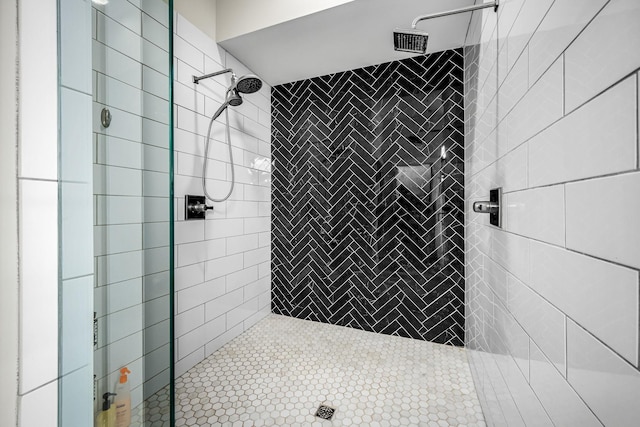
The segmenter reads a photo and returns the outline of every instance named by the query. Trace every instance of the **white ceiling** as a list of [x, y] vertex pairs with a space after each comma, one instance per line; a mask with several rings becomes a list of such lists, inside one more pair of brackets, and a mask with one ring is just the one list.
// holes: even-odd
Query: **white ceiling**
[[[412, 20], [419, 15], [450, 10], [474, 4], [474, 0], [356, 0], [346, 4], [219, 42], [226, 49], [270, 85], [275, 85], [406, 58], [414, 55], [394, 51], [392, 34], [395, 28], [410, 28]], [[472, 13], [463, 13], [420, 22], [417, 27], [429, 33], [427, 53], [437, 52], [463, 46]]]

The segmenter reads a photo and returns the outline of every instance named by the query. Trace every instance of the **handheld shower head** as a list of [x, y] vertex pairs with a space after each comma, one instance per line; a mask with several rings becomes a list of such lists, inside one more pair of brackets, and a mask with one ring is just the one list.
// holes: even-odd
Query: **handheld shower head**
[[[231, 84], [226, 91], [225, 100], [213, 115], [210, 120], [205, 143], [205, 156], [203, 164], [202, 181], [203, 192], [207, 198], [215, 202], [221, 202], [227, 200], [233, 192], [235, 181], [234, 165], [228, 113], [228, 106], [236, 107], [244, 103], [240, 93], [250, 94], [258, 91], [262, 86], [262, 82], [257, 76], [250, 74], [238, 78], [230, 67], [226, 69], [199, 77], [193, 75], [193, 83], [197, 84], [200, 80], [226, 73], [231, 73]], [[229, 159], [231, 166], [231, 184], [228, 193], [222, 198], [214, 198], [207, 192], [207, 161], [212, 128], [214, 121], [224, 112], [226, 112], [226, 140], [229, 151]]]
[[236, 79], [234, 75], [232, 78], [232, 87], [240, 93], [244, 93], [248, 94], [256, 92], [262, 87], [262, 81], [256, 76], [252, 74], [248, 74], [240, 77]]
[[239, 91], [235, 89], [230, 89], [227, 96], [226, 103], [234, 107], [241, 105], [243, 102], [243, 100], [239, 94]]
[[243, 103], [243, 100], [236, 89], [228, 89], [225, 102], [221, 104], [217, 111], [213, 115], [211, 120], [212, 122], [215, 120], [226, 110], [228, 106], [237, 107]]

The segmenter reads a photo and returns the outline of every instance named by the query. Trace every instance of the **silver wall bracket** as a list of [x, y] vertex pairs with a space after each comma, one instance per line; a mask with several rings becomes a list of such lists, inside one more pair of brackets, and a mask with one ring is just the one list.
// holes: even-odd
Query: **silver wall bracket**
[[208, 74], [201, 76], [194, 76], [193, 75], [192, 80], [194, 84], [199, 84], [199, 81], [205, 79], [219, 75], [230, 72], [233, 73], [233, 70], [230, 68], [228, 68], [223, 70]]
[[212, 210], [215, 208], [212, 206], [207, 206], [205, 196], [185, 195], [185, 220], [200, 219], [206, 219], [206, 210]]
[[478, 5], [474, 5], [448, 11], [429, 14], [427, 15], [422, 15], [415, 18], [412, 23], [412, 28], [415, 29], [418, 23], [424, 20], [448, 16], [450, 15], [468, 12], [486, 8], [493, 7], [495, 13], [497, 13], [499, 5], [499, 0], [495, 0], [495, 1], [487, 3], [483, 3]]
[[481, 213], [489, 213], [490, 217], [490, 224], [494, 225], [501, 228], [502, 226], [502, 214], [501, 210], [502, 192], [502, 188], [498, 188], [490, 190], [490, 201], [482, 201], [474, 202], [473, 207], [474, 212]]

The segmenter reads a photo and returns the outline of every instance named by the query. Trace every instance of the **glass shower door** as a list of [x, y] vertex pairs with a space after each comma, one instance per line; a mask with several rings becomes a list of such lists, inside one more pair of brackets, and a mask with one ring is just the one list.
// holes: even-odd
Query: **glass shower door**
[[[74, 120], [91, 122], [86, 143], [88, 164], [91, 175], [87, 207], [81, 219], [89, 225], [75, 230], [73, 221], [66, 221], [67, 233], [62, 235], [62, 247], [89, 232], [93, 238], [93, 246], [80, 255], [89, 260], [92, 274], [87, 276], [90, 292], [79, 291], [65, 282], [60, 288], [61, 316], [60, 355], [61, 378], [72, 372], [63, 366], [67, 359], [79, 354], [89, 365], [89, 372], [84, 368], [81, 381], [61, 381], [59, 400], [59, 426], [94, 425], [106, 401], [121, 408], [123, 403], [130, 405], [130, 426], [171, 426], [173, 421], [172, 290], [171, 161], [171, 77], [170, 44], [172, 3], [161, 0], [94, 0], [86, 14], [76, 15], [74, 23], [61, 21], [59, 25], [88, 25], [90, 29], [90, 81], [88, 111]], [[93, 346], [93, 350], [78, 352], [78, 321], [83, 325], [81, 333]], [[62, 220], [75, 206], [61, 190]], [[72, 150], [61, 137], [60, 150], [63, 156]], [[121, 372], [125, 367], [130, 372], [123, 387]], [[74, 41], [61, 37], [61, 49]], [[72, 0], [59, 0], [63, 10]], [[62, 102], [61, 114], [72, 110]], [[131, 400], [126, 398], [128, 388]]]

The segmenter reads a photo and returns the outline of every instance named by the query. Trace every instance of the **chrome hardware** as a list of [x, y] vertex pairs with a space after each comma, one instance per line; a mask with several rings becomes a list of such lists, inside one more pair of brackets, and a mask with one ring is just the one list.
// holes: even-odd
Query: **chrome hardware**
[[204, 204], [194, 204], [194, 205], [187, 206], [191, 213], [197, 214], [201, 214], [206, 212], [206, 210], [214, 210], [213, 206], [208, 206]]
[[223, 70], [208, 74], [201, 76], [192, 76], [192, 80], [194, 84], [199, 84], [199, 81], [205, 79], [219, 75], [230, 72], [234, 73], [233, 72], [232, 68], [228, 68]]
[[502, 189], [500, 188], [490, 190], [490, 201], [479, 201], [473, 203], [473, 208], [474, 212], [481, 213], [490, 213], [490, 224], [500, 227], [502, 226], [501, 216], [502, 217], [500, 208], [502, 196]]
[[498, 11], [499, 5], [499, 0], [495, 0], [494, 2], [486, 3], [464, 7], [461, 8], [443, 12], [434, 13], [426, 15], [422, 15], [415, 18], [412, 23], [412, 28], [415, 29], [418, 23], [424, 20], [436, 18], [449, 16], [455, 14], [470, 12], [481, 9], [486, 8], [493, 7], [494, 13]]
[[206, 200], [204, 196], [185, 195], [185, 220], [198, 219], [206, 219], [206, 210], [213, 210], [215, 207], [206, 205]]
[[480, 201], [478, 202], [474, 202], [473, 207], [474, 212], [481, 213], [494, 213], [499, 211], [499, 204], [488, 201]]
[[110, 125], [112, 118], [112, 116], [108, 108], [103, 108], [101, 112], [101, 123], [104, 128], [108, 128]]

